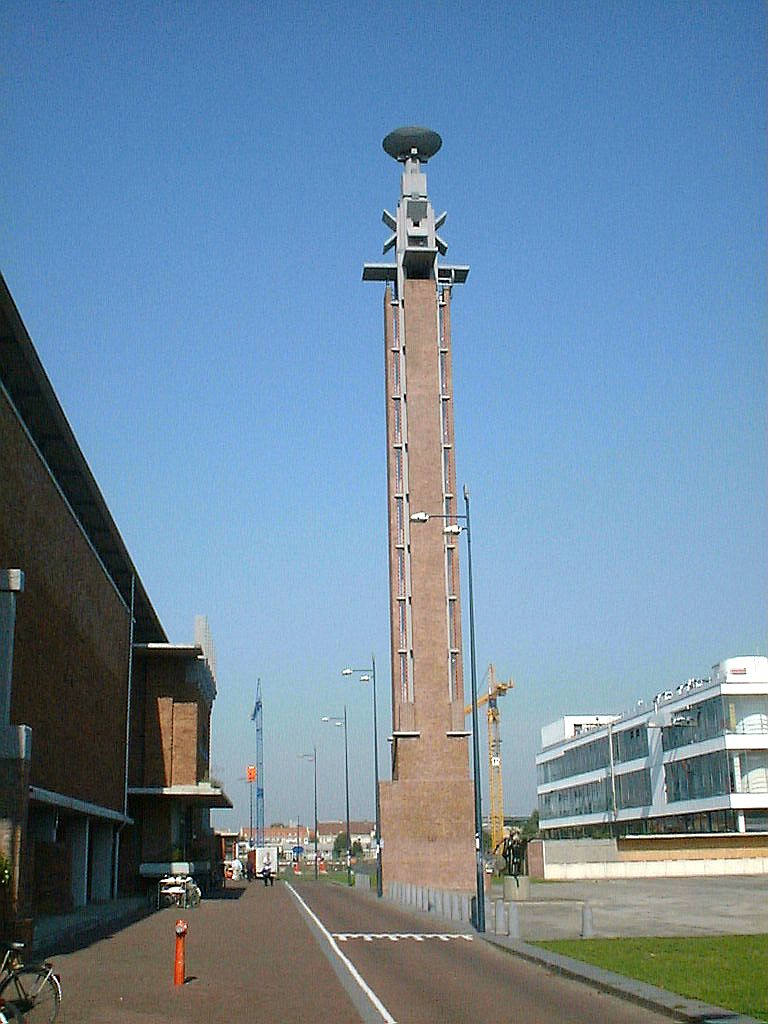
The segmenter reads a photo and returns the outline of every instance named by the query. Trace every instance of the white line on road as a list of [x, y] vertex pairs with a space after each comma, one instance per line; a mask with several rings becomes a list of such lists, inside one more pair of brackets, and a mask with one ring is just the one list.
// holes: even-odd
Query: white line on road
[[420, 942], [430, 939], [434, 939], [444, 942], [455, 940], [474, 941], [471, 935], [448, 933], [333, 933], [333, 937], [343, 942], [353, 939], [362, 939], [368, 943], [376, 939], [384, 939], [395, 942], [402, 939], [410, 939]]
[[327, 939], [331, 947], [346, 967], [353, 978], [381, 1016], [385, 1024], [397, 1024], [396, 1020], [389, 1012], [375, 993], [365, 981], [350, 960], [343, 954], [331, 933], [325, 927], [317, 916], [295, 890], [290, 883], [286, 882], [286, 886]]

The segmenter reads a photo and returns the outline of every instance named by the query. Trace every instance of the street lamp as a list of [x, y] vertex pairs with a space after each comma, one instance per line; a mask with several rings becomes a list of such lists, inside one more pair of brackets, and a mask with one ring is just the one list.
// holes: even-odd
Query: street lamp
[[342, 670], [342, 676], [350, 676], [355, 673], [360, 674], [360, 682], [372, 681], [373, 717], [374, 760], [375, 785], [375, 832], [376, 854], [377, 888], [377, 897], [383, 896], [381, 836], [379, 778], [377, 717], [376, 676], [375, 658], [372, 653], [371, 660], [371, 668], [346, 668]]
[[316, 881], [318, 877], [318, 822], [317, 799], [317, 749], [314, 745], [312, 754], [308, 753], [300, 754], [299, 758], [308, 760], [313, 763], [314, 785], [314, 876]]
[[473, 766], [476, 867], [476, 930], [481, 933], [485, 933], [485, 912], [484, 873], [482, 843], [482, 810], [481, 797], [479, 733], [477, 706], [477, 686], [472, 563], [470, 505], [469, 489], [464, 484], [463, 491], [465, 506], [465, 515], [446, 515], [429, 513], [422, 511], [411, 514], [410, 521], [416, 523], [426, 523], [431, 519], [454, 520], [463, 520], [464, 526], [452, 522], [444, 527], [443, 533], [457, 535], [466, 531], [467, 542], [470, 646]]
[[351, 872], [351, 853], [350, 830], [349, 797], [348, 752], [347, 708], [345, 703], [343, 718], [328, 716], [323, 716], [321, 720], [325, 723], [332, 724], [338, 727], [344, 727], [345, 773], [345, 792], [346, 814], [346, 850], [347, 872], [347, 881], [348, 885], [352, 885]]

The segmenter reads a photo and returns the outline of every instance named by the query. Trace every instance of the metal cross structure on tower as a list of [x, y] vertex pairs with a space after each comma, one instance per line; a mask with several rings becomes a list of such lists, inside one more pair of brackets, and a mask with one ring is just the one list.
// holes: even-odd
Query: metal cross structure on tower
[[257, 689], [255, 705], [250, 720], [255, 723], [256, 737], [256, 845], [260, 848], [264, 846], [264, 793], [263, 770], [263, 734], [261, 681], [259, 676], [257, 680]]

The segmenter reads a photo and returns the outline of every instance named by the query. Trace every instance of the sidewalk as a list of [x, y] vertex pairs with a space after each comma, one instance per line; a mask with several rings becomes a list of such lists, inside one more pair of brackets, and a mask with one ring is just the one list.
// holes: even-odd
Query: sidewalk
[[40, 960], [52, 954], [70, 952], [89, 942], [125, 927], [130, 923], [144, 917], [154, 909], [154, 904], [147, 896], [118, 899], [101, 904], [92, 904], [67, 914], [55, 915], [39, 915], [35, 922], [33, 944], [33, 955]]
[[[663, 878], [607, 881], [586, 881], [531, 884], [531, 900], [516, 903], [520, 928], [519, 937], [523, 939], [579, 938], [581, 934], [582, 910], [586, 903], [591, 913], [593, 937], [679, 936], [768, 933], [768, 875], [752, 876], [719, 876], [696, 878]], [[495, 886], [488, 898], [501, 900], [501, 888]]]
[[[216, 898], [204, 899], [199, 908], [182, 911], [174, 907], [154, 912], [90, 945], [82, 943], [70, 952], [53, 951], [53, 960], [62, 984], [63, 997], [60, 1024], [232, 1024], [236, 1021], [286, 1021], [333, 1020], [335, 1024], [360, 1024], [360, 1017], [284, 885], [267, 888], [255, 882], [250, 885], [232, 884]], [[186, 984], [173, 986], [175, 939], [174, 924], [179, 917], [187, 921], [189, 930], [186, 942]]]

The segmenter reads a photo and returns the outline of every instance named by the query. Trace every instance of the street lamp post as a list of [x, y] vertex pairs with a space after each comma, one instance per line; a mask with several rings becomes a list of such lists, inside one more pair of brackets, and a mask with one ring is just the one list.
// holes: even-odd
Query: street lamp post
[[348, 885], [352, 885], [351, 872], [351, 853], [350, 830], [349, 795], [348, 750], [347, 708], [345, 703], [343, 718], [328, 716], [323, 716], [322, 721], [339, 727], [343, 726], [344, 732], [345, 770], [345, 794], [346, 816], [346, 847], [347, 881]]
[[476, 930], [480, 933], [485, 933], [485, 904], [482, 838], [482, 814], [480, 764], [480, 749], [477, 704], [477, 684], [472, 563], [470, 506], [469, 489], [464, 484], [463, 493], [465, 504], [465, 514], [449, 516], [424, 512], [416, 512], [410, 516], [410, 521], [425, 523], [431, 519], [456, 520], [464, 520], [464, 526], [453, 524], [444, 527], [444, 533], [457, 534], [465, 531], [467, 539], [468, 573], [471, 696], [472, 718], [473, 781], [474, 799], [476, 870]]
[[315, 745], [311, 754], [307, 753], [298, 755], [299, 757], [313, 762], [314, 786], [314, 876], [316, 881], [318, 877], [318, 821], [317, 798], [317, 748]]
[[342, 670], [342, 676], [348, 676], [358, 672], [362, 682], [372, 681], [373, 719], [374, 763], [375, 785], [375, 833], [376, 853], [377, 897], [382, 897], [383, 893], [382, 868], [382, 851], [379, 781], [377, 714], [376, 681], [376, 673], [375, 658], [372, 653], [371, 660], [371, 668], [346, 668]]

